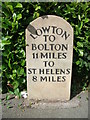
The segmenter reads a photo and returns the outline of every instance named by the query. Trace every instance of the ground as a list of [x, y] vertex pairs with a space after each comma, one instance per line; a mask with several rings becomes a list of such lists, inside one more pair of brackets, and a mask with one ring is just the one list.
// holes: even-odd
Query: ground
[[6, 95], [7, 94], [2, 95], [2, 117], [5, 118], [88, 118], [88, 91], [83, 92], [82, 90], [82, 92], [70, 100], [71, 101], [65, 102], [45, 102], [47, 103], [39, 101], [36, 102], [32, 101], [28, 101], [28, 100], [23, 98], [19, 99], [17, 98], [11, 97], [11, 99], [7, 101], [4, 99]]

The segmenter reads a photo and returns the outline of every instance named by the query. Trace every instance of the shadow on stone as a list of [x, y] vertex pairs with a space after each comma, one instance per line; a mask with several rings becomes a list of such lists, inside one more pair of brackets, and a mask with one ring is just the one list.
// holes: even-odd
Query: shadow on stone
[[[30, 32], [35, 35], [36, 35], [36, 28], [31, 25], [30, 23], [27, 28], [29, 32]], [[42, 19], [49, 18], [47, 17], [49, 16], [45, 15], [41, 17]]]
[[46, 15], [41, 17], [43, 19], [48, 18], [48, 16]]
[[29, 24], [27, 28], [29, 32], [30, 32], [35, 35], [36, 35], [36, 30], [34, 26], [33, 28], [33, 26]]

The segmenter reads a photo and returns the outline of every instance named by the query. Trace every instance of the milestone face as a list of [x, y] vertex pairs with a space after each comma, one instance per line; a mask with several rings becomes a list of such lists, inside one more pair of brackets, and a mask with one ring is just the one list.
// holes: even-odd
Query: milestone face
[[58, 100], [65, 101], [70, 99], [70, 90], [71, 82], [72, 64], [73, 44], [73, 30], [69, 23], [67, 22], [62, 18], [57, 16], [49, 15], [48, 16], [40, 17], [35, 20], [31, 23], [28, 26], [26, 30], [26, 45], [27, 43], [26, 50], [26, 54], [27, 74], [27, 82], [28, 98], [31, 99], [39, 99], [44, 100], [42, 99], [49, 100]]

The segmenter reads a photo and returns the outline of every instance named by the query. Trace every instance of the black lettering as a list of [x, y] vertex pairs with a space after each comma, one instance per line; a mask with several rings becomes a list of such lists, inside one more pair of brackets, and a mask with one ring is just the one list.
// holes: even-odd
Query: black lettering
[[38, 53], [32, 53], [33, 59], [38, 59], [39, 55], [38, 57]]
[[52, 52], [52, 57], [53, 59], [57, 59], [57, 57], [55, 55], [57, 54], [53, 53]]
[[50, 45], [50, 49], [53, 50], [54, 48], [54, 44], [48, 44]]
[[57, 82], [61, 82], [61, 76], [57, 76]]
[[36, 69], [35, 68], [31, 69], [33, 70], [33, 74], [36, 74]]
[[44, 49], [44, 45], [43, 44], [39, 44], [38, 46], [38, 50], [42, 51]]
[[45, 42], [47, 42], [47, 37], [50, 35], [43, 35], [45, 38]]
[[35, 82], [37, 81], [37, 76], [33, 76], [32, 80]]
[[50, 73], [49, 69], [46, 69], [46, 74], [50, 74], [49, 71]]
[[67, 75], [70, 74], [70, 69], [66, 69], [66, 73]]
[[48, 53], [41, 53], [41, 58], [48, 58]]
[[60, 73], [59, 69], [56, 69], [56, 74], [59, 74]]
[[54, 42], [55, 40], [55, 36], [54, 35], [50, 35], [49, 37], [49, 41]]
[[52, 76], [52, 82], [56, 82], [56, 79], [55, 81], [54, 76]]
[[44, 69], [39, 69], [39, 74], [44, 74]]
[[66, 80], [66, 76], [63, 76], [62, 79], [63, 79], [62, 82], [65, 82]]
[[51, 67], [55, 66], [54, 65], [54, 63], [55, 62], [52, 61], [48, 62], [48, 65]]
[[51, 26], [53, 29], [52, 33], [56, 34], [55, 33], [55, 28], [58, 28], [55, 26]]
[[60, 69], [60, 74], [65, 74], [65, 69], [63, 70], [64, 69]]
[[47, 49], [47, 44], [45, 44], [45, 50], [49, 51], [48, 47]]
[[58, 51], [62, 48], [61, 47], [60, 44], [56, 44], [55, 46], [55, 50]]
[[62, 44], [62, 51], [67, 50], [68, 50], [68, 44], [64, 45], [66, 44]]
[[28, 74], [32, 74], [32, 71], [30, 67], [28, 70]]
[[47, 76], [43, 77], [41, 75], [40, 79], [41, 83], [42, 81], [46, 81], [47, 83]]
[[32, 35], [31, 33], [30, 36], [34, 39], [38, 38], [37, 37], [37, 36]]
[[67, 53], [63, 53], [62, 56], [63, 54], [62, 59], [66, 59], [67, 55], [66, 57]]
[[58, 53], [58, 59], [62, 59], [62, 53]]
[[47, 27], [42, 27], [42, 28], [44, 32], [45, 33], [49, 33], [50, 27], [49, 25], [47, 29]]
[[64, 31], [60, 28], [57, 28], [56, 31], [57, 35], [61, 35], [63, 32]]
[[41, 36], [42, 34], [42, 30], [41, 29], [37, 29], [36, 31], [36, 35]]
[[49, 58], [51, 58], [51, 53], [49, 53]]
[[47, 65], [48, 61], [43, 61], [45, 67], [47, 67]]
[[53, 72], [53, 69], [51, 69], [51, 74], [55, 74]]
[[68, 32], [65, 31], [63, 35], [60, 37], [65, 37], [65, 40], [71, 35], [66, 33]]
[[51, 78], [49, 75], [48, 80], [50, 83], [50, 78]]
[[32, 44], [32, 50], [36, 50], [37, 49], [36, 44]]
[[28, 74], [36, 74], [36, 69], [34, 68], [29, 68], [28, 70]]

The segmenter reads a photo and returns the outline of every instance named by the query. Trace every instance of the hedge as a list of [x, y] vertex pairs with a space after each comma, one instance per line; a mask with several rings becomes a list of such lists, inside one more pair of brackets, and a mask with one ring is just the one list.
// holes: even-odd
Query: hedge
[[29, 23], [40, 16], [45, 15], [55, 15], [59, 16], [63, 18], [70, 23], [74, 30], [74, 44], [73, 63], [72, 92], [76, 92], [78, 88], [82, 90], [86, 89], [88, 85], [89, 81], [89, 74], [90, 64], [89, 59], [90, 61], [90, 57], [89, 50], [90, 52], [89, 33], [90, 33], [89, 28], [89, 18], [90, 2], [80, 3], [74, 2], [70, 3], [56, 2], [46, 2], [48, 3], [41, 2], [37, 2], [31, 3], [33, 2], [28, 3], [18, 2], [3, 2], [2, 5], [2, 77], [3, 93], [9, 91], [10, 93], [18, 95], [22, 90], [27, 89], [26, 86], [27, 81], [26, 80], [26, 53], [25, 49], [26, 45], [25, 40], [25, 30]]

